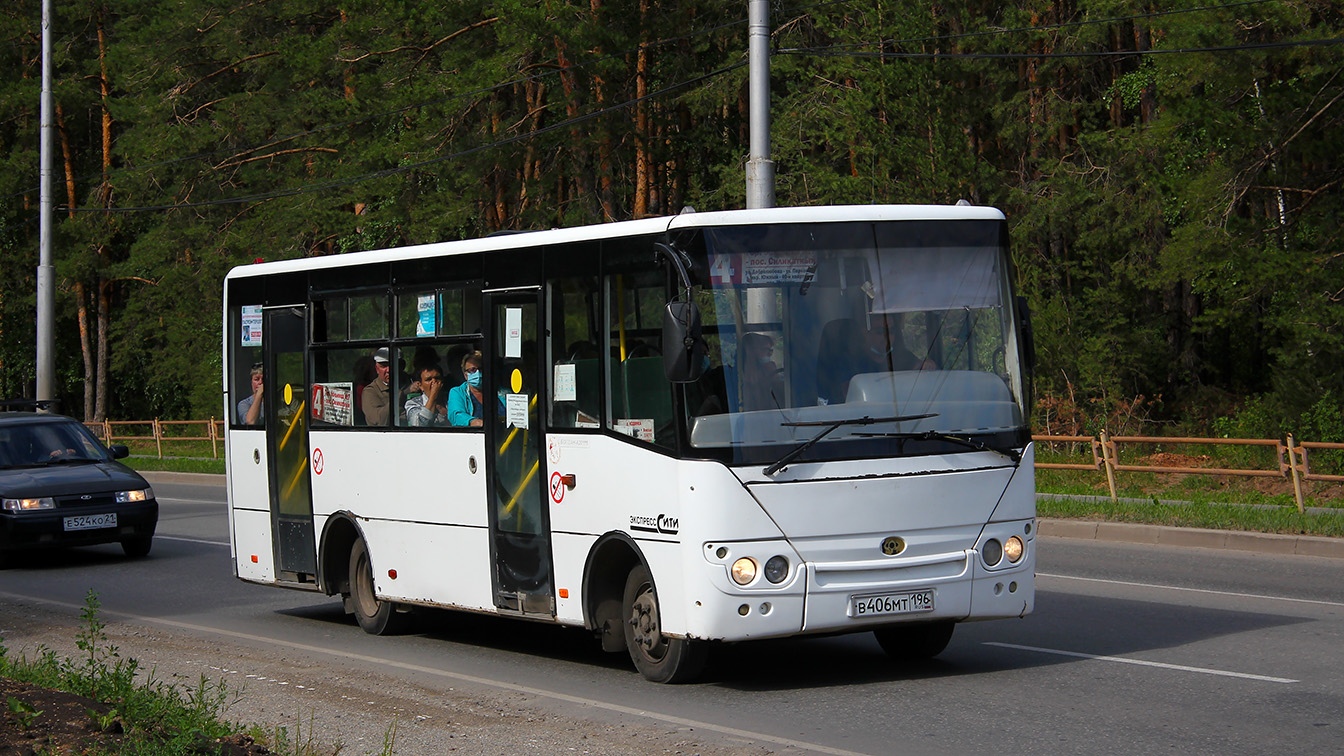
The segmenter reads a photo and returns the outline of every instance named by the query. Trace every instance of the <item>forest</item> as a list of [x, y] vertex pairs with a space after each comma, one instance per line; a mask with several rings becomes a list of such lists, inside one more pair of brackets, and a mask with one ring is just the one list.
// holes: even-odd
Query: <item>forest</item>
[[[747, 131], [747, 0], [456, 0], [446, 3], [298, 0], [61, 0], [53, 3], [58, 387], [63, 412], [79, 417], [197, 419], [220, 415], [221, 277], [235, 265], [473, 237], [500, 230], [547, 228], [743, 206]], [[1344, 6], [1334, 0], [1260, 0], [1201, 4], [1201, 0], [940, 0], [775, 0], [772, 4], [772, 147], [779, 205], [971, 202], [999, 207], [1008, 215], [1019, 288], [1031, 305], [1037, 341], [1035, 429], [1058, 433], [1140, 429], [1344, 441]], [[41, 60], [41, 0], [11, 0], [0, 14], [0, 396], [32, 395], [34, 382]]]

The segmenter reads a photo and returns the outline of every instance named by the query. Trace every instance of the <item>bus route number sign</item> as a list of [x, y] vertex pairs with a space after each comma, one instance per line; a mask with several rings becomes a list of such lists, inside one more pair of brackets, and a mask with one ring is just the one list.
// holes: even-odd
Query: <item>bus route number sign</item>
[[930, 612], [934, 609], [934, 597], [932, 589], [920, 590], [922, 591], [880, 594], [852, 595], [850, 598], [848, 615], [855, 618], [862, 617]]

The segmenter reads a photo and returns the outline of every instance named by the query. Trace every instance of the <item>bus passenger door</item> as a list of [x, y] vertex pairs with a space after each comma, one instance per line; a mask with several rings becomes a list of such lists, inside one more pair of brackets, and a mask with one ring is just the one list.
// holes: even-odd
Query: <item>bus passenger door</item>
[[546, 480], [546, 471], [541, 463], [542, 435], [541, 410], [544, 376], [541, 370], [541, 342], [538, 337], [539, 289], [487, 292], [488, 324], [486, 389], [487, 465], [493, 569], [494, 604], [502, 611], [555, 616]]
[[312, 577], [315, 573], [315, 555], [308, 444], [308, 393], [305, 375], [304, 355], [306, 320], [304, 307], [284, 307], [264, 310], [265, 355], [264, 404], [269, 461], [270, 504], [276, 573], [300, 573]]

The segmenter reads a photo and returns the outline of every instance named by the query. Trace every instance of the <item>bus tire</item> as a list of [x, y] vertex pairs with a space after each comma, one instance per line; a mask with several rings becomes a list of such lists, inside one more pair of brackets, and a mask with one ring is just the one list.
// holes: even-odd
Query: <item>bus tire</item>
[[408, 615], [399, 611], [393, 602], [376, 599], [372, 567], [364, 539], [358, 537], [352, 546], [349, 563], [350, 603], [359, 625], [365, 632], [375, 635], [385, 635], [397, 633], [405, 626]]
[[625, 585], [622, 606], [622, 613], [626, 646], [636, 668], [647, 680], [660, 683], [678, 683], [690, 681], [699, 675], [705, 665], [707, 650], [704, 644], [682, 638], [670, 638], [662, 634], [656, 591], [646, 567], [639, 565], [631, 570]]
[[943, 651], [949, 643], [956, 624], [951, 621], [889, 626], [874, 630], [874, 634], [879, 644], [889, 657], [898, 661], [918, 661], [933, 658]]

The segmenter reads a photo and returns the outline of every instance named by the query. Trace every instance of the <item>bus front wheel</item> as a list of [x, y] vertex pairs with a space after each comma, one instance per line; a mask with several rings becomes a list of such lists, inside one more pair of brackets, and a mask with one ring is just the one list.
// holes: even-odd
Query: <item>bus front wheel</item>
[[352, 547], [349, 564], [350, 594], [350, 603], [359, 625], [365, 632], [376, 635], [385, 635], [399, 632], [405, 625], [407, 614], [398, 612], [393, 602], [376, 599], [372, 568], [365, 542], [362, 538], [358, 538]]
[[690, 681], [701, 672], [707, 659], [705, 645], [683, 638], [673, 638], [663, 635], [656, 592], [647, 569], [641, 565], [634, 568], [627, 578], [622, 603], [626, 646], [637, 670], [648, 680], [661, 683], [676, 683]]
[[879, 644], [890, 657], [899, 661], [911, 661], [926, 660], [938, 655], [948, 646], [956, 624], [951, 621], [891, 626], [874, 630], [874, 634]]

